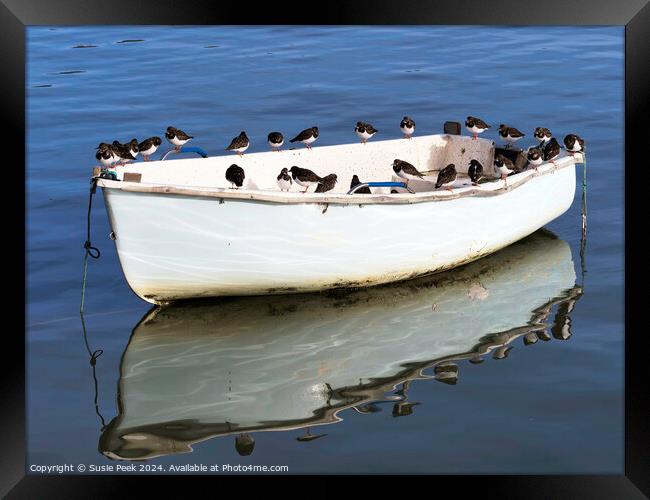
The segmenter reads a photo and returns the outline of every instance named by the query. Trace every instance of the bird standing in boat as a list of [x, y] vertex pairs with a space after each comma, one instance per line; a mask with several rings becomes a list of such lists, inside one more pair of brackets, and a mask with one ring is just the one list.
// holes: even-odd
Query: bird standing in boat
[[245, 180], [245, 174], [244, 169], [233, 163], [225, 172], [225, 176], [226, 180], [232, 184], [231, 188], [235, 189], [243, 186], [244, 178]]
[[451, 192], [452, 190], [450, 186], [455, 182], [457, 175], [456, 169], [454, 164], [449, 164], [439, 172], [435, 186], [436, 189], [443, 187]]
[[364, 144], [373, 136], [379, 131], [374, 128], [371, 124], [358, 121], [355, 127], [355, 131], [358, 136], [363, 144]]
[[530, 148], [527, 153], [527, 159], [529, 164], [533, 167], [535, 171], [538, 171], [538, 167], [544, 162], [543, 155], [543, 150], [539, 148]]
[[537, 127], [534, 132], [534, 137], [540, 142], [539, 147], [543, 147], [545, 143], [549, 141], [552, 137], [551, 131], [547, 128], [541, 127]]
[[395, 159], [392, 166], [394, 171], [396, 175], [406, 180], [407, 186], [409, 180], [415, 180], [417, 179], [422, 180], [424, 177], [414, 166], [407, 162], [399, 159]]
[[585, 141], [577, 135], [573, 134], [569, 134], [565, 136], [563, 141], [566, 149], [573, 157], [575, 153], [584, 151]]
[[561, 149], [560, 145], [555, 138], [551, 138], [544, 147], [543, 153], [543, 157], [544, 161], [548, 161], [555, 165], [555, 159], [560, 155]]
[[288, 168], [283, 168], [280, 173], [277, 177], [277, 183], [281, 190], [282, 191], [289, 191], [292, 185], [292, 179], [288, 172]]
[[468, 175], [473, 185], [477, 185], [479, 180], [483, 177], [483, 167], [481, 163], [476, 159], [472, 159], [468, 168]]
[[406, 139], [411, 139], [415, 131], [415, 127], [416, 125], [414, 121], [409, 116], [404, 116], [400, 123], [400, 128]]
[[515, 167], [511, 160], [506, 157], [502, 155], [496, 155], [494, 160], [494, 164], [500, 173], [501, 175], [501, 179], [505, 180], [507, 176], [515, 172]]
[[322, 182], [322, 178], [309, 169], [301, 168], [296, 166], [292, 166], [289, 170], [291, 174], [293, 180], [299, 185], [306, 188], [302, 193], [306, 193], [309, 188], [314, 185], [320, 184]]
[[337, 182], [337, 175], [332, 173], [322, 178], [321, 182], [317, 186], [315, 192], [318, 193], [323, 193], [332, 190], [335, 186]]
[[244, 151], [248, 149], [250, 145], [250, 142], [245, 132], [246, 131], [241, 131], [237, 137], [233, 138], [230, 144], [226, 149], [228, 151], [232, 151], [236, 153], [240, 156], [243, 156]]
[[149, 161], [149, 157], [156, 152], [162, 141], [160, 137], [155, 136], [147, 139], [139, 143], [138, 148], [142, 155], [144, 161]]
[[284, 141], [283, 135], [279, 132], [270, 132], [268, 136], [267, 140], [273, 151], [280, 151], [281, 146], [283, 145]]
[[174, 150], [179, 151], [181, 147], [194, 137], [189, 135], [183, 131], [174, 127], [168, 126], [166, 131], [165, 136], [168, 140], [174, 147]]
[[308, 149], [312, 148], [311, 144], [319, 137], [319, 132], [318, 127], [315, 126], [304, 130], [300, 132], [297, 136], [290, 140], [291, 143], [298, 142], [302, 142]]
[[465, 122], [466, 129], [473, 135], [473, 140], [476, 140], [479, 134], [489, 129], [491, 126], [489, 125], [479, 118], [468, 116]]
[[[350, 190], [354, 188], [356, 186], [363, 183], [359, 180], [358, 175], [354, 174], [352, 178], [350, 186]], [[368, 186], [357, 189], [353, 194], [372, 194]]]
[[513, 127], [509, 127], [502, 123], [499, 128], [499, 134], [503, 139], [506, 143], [506, 147], [511, 147], [513, 143], [521, 139], [525, 134]]

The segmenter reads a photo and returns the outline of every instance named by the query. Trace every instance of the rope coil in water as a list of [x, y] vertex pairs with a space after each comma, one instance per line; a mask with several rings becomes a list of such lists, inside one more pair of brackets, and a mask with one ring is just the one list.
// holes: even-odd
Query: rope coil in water
[[90, 182], [90, 189], [87, 216], [87, 237], [83, 246], [85, 251], [84, 255], [82, 287], [81, 294], [80, 313], [83, 313], [85, 298], [85, 291], [87, 276], [87, 272], [88, 258], [89, 256], [94, 259], [98, 259], [101, 254], [100, 250], [92, 245], [90, 240], [91, 222], [91, 212], [93, 195], [96, 193], [97, 178], [93, 177]]

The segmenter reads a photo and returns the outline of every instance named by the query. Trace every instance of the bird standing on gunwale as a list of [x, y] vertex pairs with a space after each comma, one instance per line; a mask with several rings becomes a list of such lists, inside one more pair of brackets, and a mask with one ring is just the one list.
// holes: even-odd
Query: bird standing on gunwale
[[404, 116], [400, 124], [400, 128], [406, 139], [411, 139], [415, 131], [415, 122], [409, 116]]
[[243, 169], [236, 164], [232, 164], [225, 172], [225, 176], [226, 180], [232, 184], [231, 188], [237, 188], [242, 187], [245, 177], [245, 173]]
[[476, 140], [479, 134], [489, 129], [491, 126], [479, 118], [468, 116], [465, 122], [466, 129], [473, 135], [473, 140]]
[[509, 127], [502, 123], [499, 128], [499, 135], [503, 138], [506, 143], [506, 147], [511, 147], [513, 143], [525, 136], [525, 134], [513, 127]]
[[119, 158], [113, 149], [112, 145], [103, 142], [98, 145], [96, 154], [95, 155], [96, 159], [100, 162], [103, 167], [106, 168], [118, 162]]
[[563, 141], [565, 145], [565, 149], [573, 156], [575, 153], [584, 151], [585, 141], [577, 135], [573, 134], [569, 134], [565, 136]]
[[[350, 186], [350, 190], [354, 188], [356, 186], [363, 183], [359, 180], [358, 175], [354, 174], [352, 178]], [[354, 194], [371, 194], [369, 187], [365, 186], [367, 187], [360, 188], [353, 193]]]
[[508, 175], [515, 172], [515, 167], [511, 160], [506, 157], [502, 155], [498, 154], [494, 160], [494, 164], [500, 173], [501, 175], [501, 179], [505, 180]]
[[530, 148], [527, 153], [527, 158], [528, 162], [537, 172], [538, 166], [542, 164], [544, 160], [543, 157], [543, 150], [539, 148]]
[[311, 144], [319, 137], [319, 132], [318, 127], [315, 126], [304, 130], [300, 132], [297, 136], [290, 140], [291, 143], [297, 142], [301, 142], [306, 145], [307, 148], [310, 149], [312, 148]]
[[292, 166], [289, 170], [294, 181], [301, 186], [305, 187], [305, 190], [301, 193], [306, 193], [310, 186], [322, 183], [322, 178], [309, 169], [301, 168], [296, 166]]
[[292, 181], [291, 177], [288, 173], [288, 168], [283, 168], [280, 173], [277, 177], [277, 183], [281, 190], [282, 191], [289, 191], [292, 185]]
[[468, 175], [473, 185], [477, 185], [478, 181], [483, 177], [483, 167], [481, 163], [476, 159], [472, 159], [468, 168]]
[[284, 141], [283, 135], [279, 132], [270, 132], [268, 136], [267, 140], [273, 151], [280, 151], [281, 146], [283, 145]]
[[142, 155], [144, 161], [149, 161], [149, 157], [156, 152], [156, 151], [161, 144], [161, 137], [153, 136], [139, 143], [138, 148]]
[[555, 166], [555, 159], [560, 155], [561, 149], [560, 145], [555, 138], [551, 138], [547, 143], [544, 148], [543, 153], [543, 157], [544, 161], [550, 161]]
[[316, 188], [315, 193], [323, 193], [332, 190], [335, 186], [337, 182], [337, 175], [332, 173], [322, 178], [321, 182], [320, 182]]
[[537, 127], [534, 132], [534, 137], [540, 142], [539, 146], [541, 147], [552, 138], [552, 134], [550, 130], [547, 128], [541, 127]]
[[456, 169], [454, 164], [449, 164], [439, 172], [435, 186], [436, 189], [443, 187], [451, 192], [452, 190], [450, 186], [455, 182], [457, 175]]
[[406, 180], [407, 186], [409, 180], [414, 180], [418, 179], [422, 180], [424, 176], [417, 170], [414, 166], [407, 162], [399, 159], [395, 159], [392, 165], [394, 171], [396, 175]]
[[237, 137], [233, 138], [230, 144], [225, 150], [230, 151], [236, 152], [239, 156], [243, 156], [244, 151], [248, 149], [250, 145], [250, 142], [245, 132], [246, 131], [241, 131]]
[[138, 142], [136, 139], [132, 139], [129, 143], [123, 144], [118, 141], [117, 140], [113, 141], [112, 147], [113, 151], [119, 159], [119, 164], [124, 164], [134, 160], [138, 153], [137, 149], [138, 147]]
[[178, 151], [185, 144], [194, 137], [189, 135], [183, 131], [174, 127], [168, 126], [166, 131], [165, 136], [168, 140], [174, 147], [174, 150]]
[[364, 144], [374, 135], [379, 131], [374, 128], [371, 124], [358, 121], [355, 127], [355, 131], [358, 136], [363, 144]]

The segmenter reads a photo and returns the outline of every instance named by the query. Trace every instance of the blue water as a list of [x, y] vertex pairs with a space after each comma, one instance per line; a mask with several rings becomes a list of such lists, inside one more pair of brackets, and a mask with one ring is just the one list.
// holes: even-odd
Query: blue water
[[[415, 118], [418, 134], [441, 133], [443, 122], [477, 115], [492, 124], [507, 123], [527, 133], [522, 145], [530, 145], [535, 126], [547, 126], [559, 137], [575, 132], [587, 141], [589, 157], [589, 232], [585, 264], [584, 293], [571, 313], [571, 338], [524, 346], [519, 339], [506, 359], [473, 365], [463, 360], [457, 385], [447, 385], [431, 380], [414, 381], [408, 389], [409, 400], [420, 402], [411, 415], [394, 419], [390, 405], [377, 403], [382, 412], [362, 415], [348, 408], [340, 412], [341, 421], [314, 430], [328, 435], [308, 443], [295, 440], [306, 430], [250, 433], [256, 442], [253, 454], [243, 457], [236, 453], [232, 436], [211, 438], [194, 445], [191, 454], [170, 454], [149, 461], [154, 464], [214, 463], [288, 465], [290, 472], [362, 472], [621, 473], [623, 469], [623, 122], [624, 32], [622, 27], [475, 28], [471, 27], [214, 28], [210, 27], [31, 27], [27, 29], [27, 234], [28, 464], [117, 464], [99, 453], [102, 423], [94, 407], [94, 383], [78, 314], [89, 175], [94, 164], [94, 148], [99, 142], [161, 135], [172, 124], [195, 136], [194, 144], [216, 155], [243, 129], [253, 141], [249, 151], [267, 150], [266, 133], [277, 129], [289, 135], [316, 124], [321, 130], [317, 146], [357, 141], [352, 128], [357, 120], [370, 121], [380, 132], [376, 138], [399, 138], [399, 121], [404, 114]], [[102, 250], [101, 260], [90, 262], [86, 306], [89, 349], [103, 349], [96, 366], [99, 412], [107, 425], [119, 412], [120, 360], [134, 328], [150, 307], [130, 292], [120, 268], [100, 194], [92, 211], [93, 243]], [[570, 210], [546, 227], [571, 247], [578, 283], [582, 283], [580, 260], [580, 189]], [[494, 130], [482, 135], [496, 140]]]

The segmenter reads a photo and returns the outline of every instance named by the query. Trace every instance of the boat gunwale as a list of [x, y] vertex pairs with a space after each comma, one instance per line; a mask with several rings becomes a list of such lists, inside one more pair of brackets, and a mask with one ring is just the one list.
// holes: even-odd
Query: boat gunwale
[[435, 201], [445, 201], [470, 197], [488, 197], [502, 195], [538, 177], [554, 173], [583, 161], [581, 156], [567, 156], [557, 159], [555, 163], [546, 162], [539, 166], [537, 170], [531, 169], [509, 176], [506, 180], [497, 180], [490, 183], [489, 189], [485, 184], [461, 186], [451, 191], [443, 190], [388, 194], [356, 194], [338, 193], [337, 194], [288, 192], [265, 190], [238, 190], [220, 187], [210, 188], [195, 186], [120, 181], [97, 178], [97, 185], [103, 188], [116, 189], [127, 192], [154, 194], [176, 195], [196, 197], [268, 202], [282, 204], [343, 204], [356, 205], [379, 204], [410, 204]]

